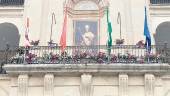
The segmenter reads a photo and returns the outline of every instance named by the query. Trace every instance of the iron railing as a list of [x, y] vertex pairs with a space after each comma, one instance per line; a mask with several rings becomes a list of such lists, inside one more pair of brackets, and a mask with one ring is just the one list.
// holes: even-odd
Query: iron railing
[[154, 5], [156, 4], [157, 6], [157, 4], [160, 5], [165, 5], [170, 4], [170, 0], [150, 0], [150, 3]]
[[5, 49], [4, 50], [0, 50], [0, 73], [3, 74], [1, 73], [6, 73], [4, 69], [2, 68], [4, 64], [7, 64], [10, 59], [11, 58], [17, 54], [18, 54], [18, 47], [11, 47], [7, 44]]
[[166, 46], [152, 46], [152, 50], [149, 54], [144, 47], [133, 45], [116, 45], [111, 47], [111, 51], [109, 55], [108, 52], [108, 47], [106, 46], [67, 46], [64, 52], [61, 51], [60, 47], [37, 46], [26, 48], [22, 47], [18, 49], [13, 52], [9, 52], [6, 60], [9, 60], [5, 62], [7, 63], [10, 64], [110, 64], [115, 63], [138, 64], [149, 63], [147, 64], [156, 63], [167, 63], [168, 61], [168, 56], [169, 58], [167, 51], [168, 50]]
[[0, 0], [0, 6], [19, 6], [22, 5], [20, 6], [24, 5], [24, 1], [26, 0]]

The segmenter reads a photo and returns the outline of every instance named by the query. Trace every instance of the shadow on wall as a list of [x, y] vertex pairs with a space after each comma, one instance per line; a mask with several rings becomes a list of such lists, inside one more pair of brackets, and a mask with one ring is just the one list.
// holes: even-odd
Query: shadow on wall
[[160, 24], [159, 24], [156, 30], [156, 34], [154, 36], [156, 44], [157, 45], [164, 45], [162, 44], [167, 43], [168, 46], [166, 47], [170, 48], [170, 37], [169, 39], [170, 35], [170, 22], [164, 22]]
[[19, 43], [20, 37], [18, 29], [14, 24], [10, 23], [1, 23], [0, 26], [0, 50], [4, 50], [8, 47], [7, 46], [11, 49], [13, 49], [17, 47], [19, 47]]

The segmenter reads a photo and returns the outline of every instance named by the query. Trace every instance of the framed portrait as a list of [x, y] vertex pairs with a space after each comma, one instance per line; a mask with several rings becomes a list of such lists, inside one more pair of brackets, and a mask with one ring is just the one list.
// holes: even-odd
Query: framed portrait
[[89, 21], [75, 20], [73, 26], [74, 24], [74, 37], [73, 35], [74, 39], [74, 45], [77, 46], [89, 46], [98, 45], [98, 22], [96, 21]]

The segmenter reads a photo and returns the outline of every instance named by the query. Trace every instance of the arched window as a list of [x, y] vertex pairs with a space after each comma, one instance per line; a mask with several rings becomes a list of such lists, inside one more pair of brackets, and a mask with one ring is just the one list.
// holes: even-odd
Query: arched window
[[[64, 9], [65, 13], [67, 10], [67, 15], [68, 15], [71, 20], [72, 18], [73, 26], [73, 45], [76, 46], [88, 46], [99, 45], [100, 43], [100, 17], [101, 19], [104, 15], [105, 11], [108, 6], [108, 4], [107, 0], [66, 0], [66, 2], [64, 4]], [[90, 52], [97, 52], [97, 50], [90, 50]]]
[[1, 23], [0, 26], [0, 50], [5, 50], [7, 46], [7, 44], [10, 48], [11, 49], [19, 47], [19, 41], [20, 37], [19, 34], [18, 29], [14, 24], [10, 23]]
[[83, 1], [79, 2], [75, 5], [74, 10], [83, 10], [81, 11], [85, 10], [87, 11], [94, 10], [99, 10], [99, 8], [96, 3], [95, 3], [91, 1]]
[[64, 4], [64, 11], [67, 11], [69, 16], [74, 17], [88, 17], [86, 16], [90, 17], [89, 16], [93, 17], [97, 17], [101, 16], [99, 17], [103, 16], [105, 10], [108, 5], [108, 4], [107, 0], [66, 0]]
[[170, 22], [166, 21], [168, 22], [164, 22], [158, 25], [158, 28], [157, 26], [155, 37], [154, 35], [155, 39], [156, 45], [163, 45], [164, 43], [168, 43], [168, 47], [170, 48], [170, 44], [167, 42], [170, 42], [170, 37], [169, 39], [170, 33], [170, 28], [169, 30], [170, 26]]

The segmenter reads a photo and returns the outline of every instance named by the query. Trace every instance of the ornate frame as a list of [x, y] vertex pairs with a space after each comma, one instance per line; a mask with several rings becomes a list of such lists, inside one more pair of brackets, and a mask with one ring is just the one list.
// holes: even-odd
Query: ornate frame
[[100, 43], [100, 35], [99, 28], [100, 28], [98, 19], [93, 20], [95, 19], [74, 19], [72, 20], [73, 22], [73, 45], [76, 45], [75, 40], [76, 36], [75, 38], [76, 33], [75, 30], [76, 32], [75, 27], [75, 22], [78, 21], [90, 21], [88, 22], [92, 21], [97, 22], [97, 44], [95, 45], [99, 45]]

